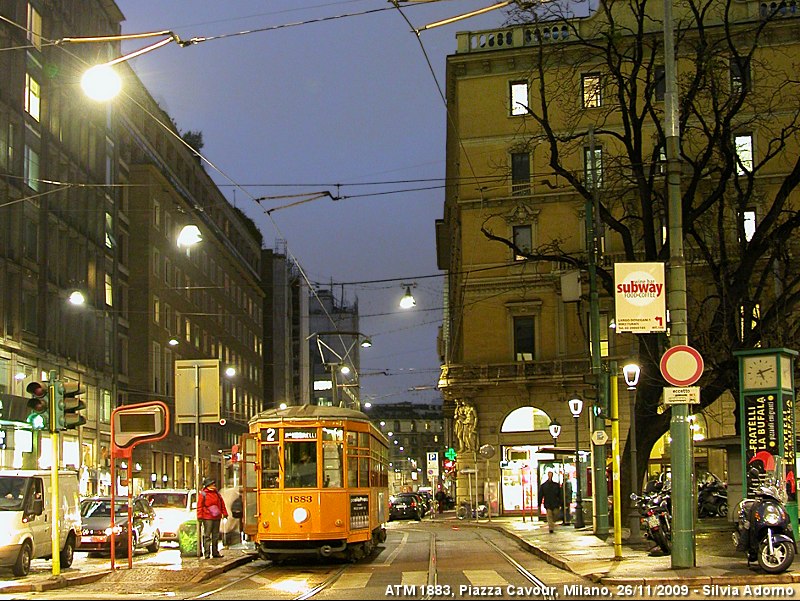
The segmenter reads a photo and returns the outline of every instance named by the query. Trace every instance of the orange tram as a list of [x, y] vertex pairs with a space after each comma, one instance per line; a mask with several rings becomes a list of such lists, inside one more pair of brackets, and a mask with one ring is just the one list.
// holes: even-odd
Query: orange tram
[[336, 407], [302, 405], [262, 412], [249, 421], [249, 432], [243, 435], [240, 443], [243, 502], [243, 531], [254, 542], [260, 559], [279, 561], [302, 554], [345, 559], [355, 561], [370, 554], [376, 545], [386, 540], [385, 523], [388, 517], [388, 440], [361, 411]]

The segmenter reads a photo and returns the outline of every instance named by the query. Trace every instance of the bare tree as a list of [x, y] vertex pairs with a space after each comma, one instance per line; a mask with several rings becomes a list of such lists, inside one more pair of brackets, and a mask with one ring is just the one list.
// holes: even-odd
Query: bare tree
[[[797, 237], [800, 215], [798, 211], [800, 88], [800, 46], [798, 18], [782, 4], [773, 9], [764, 8], [757, 18], [746, 14], [746, 5], [730, 0], [684, 0], [675, 12], [679, 83], [682, 206], [689, 287], [687, 295], [689, 343], [700, 351], [705, 361], [700, 409], [706, 407], [727, 391], [738, 394], [738, 364], [731, 351], [759, 346], [798, 348], [800, 284]], [[517, 8], [510, 16], [510, 22], [529, 25], [538, 44], [530, 46], [532, 95], [527, 115], [535, 125], [520, 133], [521, 144], [545, 148], [556, 185], [590, 202], [594, 177], [574, 168], [587, 145], [589, 125], [604, 148], [599, 216], [622, 252], [621, 261], [669, 261], [664, 143], [662, 0], [617, 1], [601, 0], [592, 19], [576, 19], [550, 11], [544, 20], [540, 9]], [[652, 447], [669, 428], [670, 411], [658, 408], [663, 383], [657, 364], [669, 341], [663, 334], [638, 335], [642, 376], [636, 397], [638, 470], [637, 481], [641, 482]], [[586, 269], [586, 254], [563, 252], [560, 240], [548, 240], [535, 250], [518, 248], [512, 241], [493, 232], [490, 219], [482, 226], [485, 235], [533, 261], [560, 261]], [[601, 78], [602, 105], [589, 109], [574, 100], [583, 95], [579, 73], [596, 72]], [[613, 265], [601, 264], [597, 274], [605, 291], [613, 296]], [[629, 492], [630, 447], [625, 445], [623, 491]], [[559, 33], [562, 43], [553, 43], [553, 32]], [[552, 77], [572, 71], [573, 77]]]

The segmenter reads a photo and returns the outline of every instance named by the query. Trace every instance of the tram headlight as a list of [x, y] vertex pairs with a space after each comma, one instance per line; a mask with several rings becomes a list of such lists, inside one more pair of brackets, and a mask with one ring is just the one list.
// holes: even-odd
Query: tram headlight
[[296, 523], [300, 524], [308, 520], [309, 516], [309, 511], [303, 507], [299, 507], [294, 509], [293, 514], [293, 518]]

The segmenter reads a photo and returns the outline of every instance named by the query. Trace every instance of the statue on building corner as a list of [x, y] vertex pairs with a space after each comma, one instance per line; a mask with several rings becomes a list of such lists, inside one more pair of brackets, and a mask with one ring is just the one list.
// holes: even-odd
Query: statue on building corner
[[477, 424], [477, 414], [473, 405], [461, 400], [456, 400], [456, 408], [454, 414], [454, 424], [455, 434], [459, 444], [459, 452], [472, 451], [476, 451], [476, 446], [474, 438], [476, 434]]

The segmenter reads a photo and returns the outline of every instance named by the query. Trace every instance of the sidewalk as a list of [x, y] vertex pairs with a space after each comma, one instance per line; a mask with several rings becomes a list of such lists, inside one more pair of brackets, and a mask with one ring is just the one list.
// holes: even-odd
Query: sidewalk
[[125, 584], [138, 584], [142, 591], [150, 584], [157, 585], [168, 582], [172, 585], [176, 582], [197, 583], [211, 578], [229, 570], [254, 560], [256, 556], [254, 550], [246, 545], [237, 545], [223, 548], [223, 557], [219, 559], [203, 559], [196, 557], [181, 557], [180, 565], [160, 563], [156, 560], [148, 561], [149, 557], [140, 555], [134, 560], [133, 568], [129, 570], [127, 557], [117, 558], [115, 571], [110, 570], [110, 561], [101, 565], [77, 569], [73, 568], [63, 569], [59, 576], [52, 576], [50, 561], [37, 561], [30, 574], [24, 578], [0, 581], [0, 596], [11, 593], [48, 591], [72, 586], [89, 584], [102, 580], [102, 585], [116, 589]]
[[530, 521], [523, 522], [521, 517], [504, 517], [475, 521], [459, 520], [446, 516], [445, 520], [452, 520], [453, 525], [494, 528], [517, 540], [528, 550], [549, 563], [606, 586], [674, 584], [678, 582], [692, 586], [716, 585], [772, 584], [800, 582], [800, 561], [796, 561], [790, 570], [782, 574], [766, 574], [755, 563], [748, 567], [745, 554], [735, 551], [730, 537], [735, 525], [723, 520], [702, 520], [696, 532], [695, 567], [672, 569], [670, 555], [663, 555], [660, 550], [650, 553], [654, 545], [644, 538], [641, 542], [627, 543], [628, 529], [624, 527], [620, 559], [615, 559], [613, 532], [604, 540], [594, 535], [590, 524], [584, 529], [576, 530], [573, 525], [559, 525], [553, 534], [549, 534], [546, 522]]

